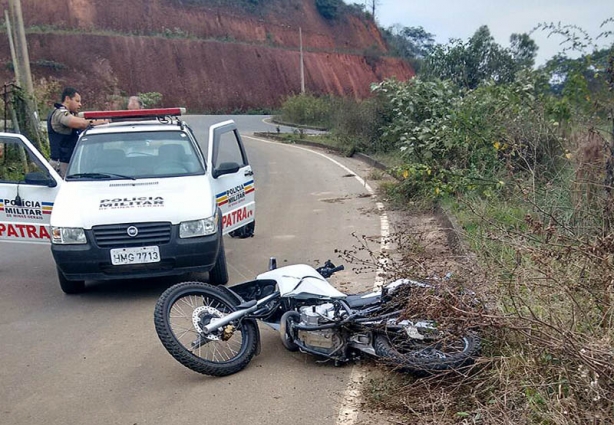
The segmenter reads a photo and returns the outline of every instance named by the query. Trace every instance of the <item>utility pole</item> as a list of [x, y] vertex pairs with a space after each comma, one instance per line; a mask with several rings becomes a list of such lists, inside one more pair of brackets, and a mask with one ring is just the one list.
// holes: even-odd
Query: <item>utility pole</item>
[[20, 65], [18, 62], [16, 55], [15, 47], [13, 39], [13, 35], [12, 31], [11, 22], [9, 18], [8, 11], [5, 10], [5, 21], [7, 29], [7, 33], [9, 40], [9, 44], [15, 77], [18, 84], [20, 80]]
[[301, 93], [304, 94], [305, 92], [305, 85], [304, 64], [303, 44], [302, 37], [302, 29], [303, 28], [299, 27], [300, 50], [300, 65], [301, 87]]
[[[26, 121], [25, 127], [21, 129], [39, 151], [46, 143], [40, 134], [39, 119], [36, 105], [28, 51], [23, 17], [21, 4], [21, 0], [9, 0], [9, 7], [11, 19], [9, 20], [5, 10], [5, 16], [7, 16], [7, 29], [10, 24], [9, 21], [12, 21], [12, 31], [8, 31], [10, 40], [10, 44], [14, 46], [14, 57], [13, 59], [17, 84], [25, 93], [23, 100], [25, 107], [25, 117], [21, 117]], [[12, 108], [14, 113], [13, 118], [15, 128], [17, 129], [18, 121], [14, 108]]]
[[14, 25], [15, 41], [16, 52], [18, 61], [20, 61], [20, 78], [19, 82], [21, 86], [25, 88], [28, 95], [32, 97], [34, 93], [32, 78], [30, 68], [29, 54], [28, 53], [24, 24], [21, 5], [21, 0], [9, 0], [10, 7]]

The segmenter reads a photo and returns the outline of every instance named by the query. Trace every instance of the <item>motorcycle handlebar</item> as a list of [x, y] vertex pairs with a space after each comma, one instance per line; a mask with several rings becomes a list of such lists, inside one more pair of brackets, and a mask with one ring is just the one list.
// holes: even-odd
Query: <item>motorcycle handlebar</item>
[[327, 278], [331, 276], [335, 273], [339, 271], [344, 270], [344, 266], [342, 265], [338, 266], [334, 266], [334, 264], [329, 260], [321, 267], [316, 269], [320, 275], [321, 274], [324, 278]]

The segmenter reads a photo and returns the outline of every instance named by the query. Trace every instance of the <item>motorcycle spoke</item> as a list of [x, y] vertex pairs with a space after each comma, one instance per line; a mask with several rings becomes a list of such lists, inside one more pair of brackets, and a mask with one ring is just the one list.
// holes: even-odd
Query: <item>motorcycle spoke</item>
[[158, 299], [154, 312], [155, 329], [163, 345], [172, 356], [183, 365], [199, 373], [214, 376], [226, 376], [237, 372], [246, 367], [257, 351], [259, 334], [257, 325], [254, 319], [236, 314], [237, 319], [222, 325], [228, 315], [237, 311], [238, 300], [230, 293], [207, 283], [195, 282], [182, 282], [167, 289]]
[[177, 326], [175, 327], [174, 328], [174, 332], [177, 336], [177, 338], [181, 340], [186, 335], [190, 334], [193, 339], [194, 335], [198, 335], [193, 328], [190, 328]]
[[[221, 363], [230, 361], [240, 353], [243, 342], [243, 338], [242, 331], [240, 326], [234, 330], [233, 334], [227, 341], [223, 341], [218, 333], [214, 331], [214, 335], [218, 336], [221, 339], [208, 339], [206, 335], [199, 335], [198, 331], [194, 328], [192, 317], [194, 310], [200, 307], [209, 307], [218, 312], [217, 314], [224, 316], [230, 312], [229, 306], [211, 297], [200, 295], [188, 295], [177, 299], [170, 309], [169, 320], [170, 327], [178, 342], [195, 355], [201, 358], [212, 362]], [[199, 344], [199, 338], [204, 338], [202, 339]]]
[[172, 306], [170, 314], [171, 318], [183, 317], [191, 319], [192, 310], [197, 306], [193, 296], [189, 296], [191, 297], [186, 297], [182, 298], [176, 303]]
[[408, 340], [404, 337], [393, 338], [389, 339], [391, 343], [396, 349], [400, 353], [414, 357], [438, 359], [445, 359], [464, 350], [464, 341], [460, 339], [451, 341], [432, 341], [416, 340], [414, 339]]

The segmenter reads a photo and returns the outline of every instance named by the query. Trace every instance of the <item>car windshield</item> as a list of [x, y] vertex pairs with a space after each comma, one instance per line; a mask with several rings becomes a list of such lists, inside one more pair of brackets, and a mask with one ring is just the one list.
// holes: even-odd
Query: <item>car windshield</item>
[[88, 179], [132, 179], [182, 176], [204, 174], [204, 167], [189, 136], [184, 131], [166, 131], [162, 132], [136, 132], [97, 134], [86, 135], [81, 138], [70, 163], [66, 178], [67, 180]]

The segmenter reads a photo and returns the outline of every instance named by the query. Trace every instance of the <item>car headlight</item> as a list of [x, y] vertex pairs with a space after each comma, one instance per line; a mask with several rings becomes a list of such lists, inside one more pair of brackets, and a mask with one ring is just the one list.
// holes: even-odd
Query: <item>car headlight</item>
[[196, 220], [183, 222], [180, 223], [179, 234], [179, 238], [188, 238], [211, 235], [217, 232], [218, 217], [217, 213], [212, 217], [205, 219]]
[[57, 244], [86, 244], [87, 242], [86, 236], [83, 228], [72, 228], [56, 227], [52, 227], [52, 236], [51, 234], [52, 243]]

